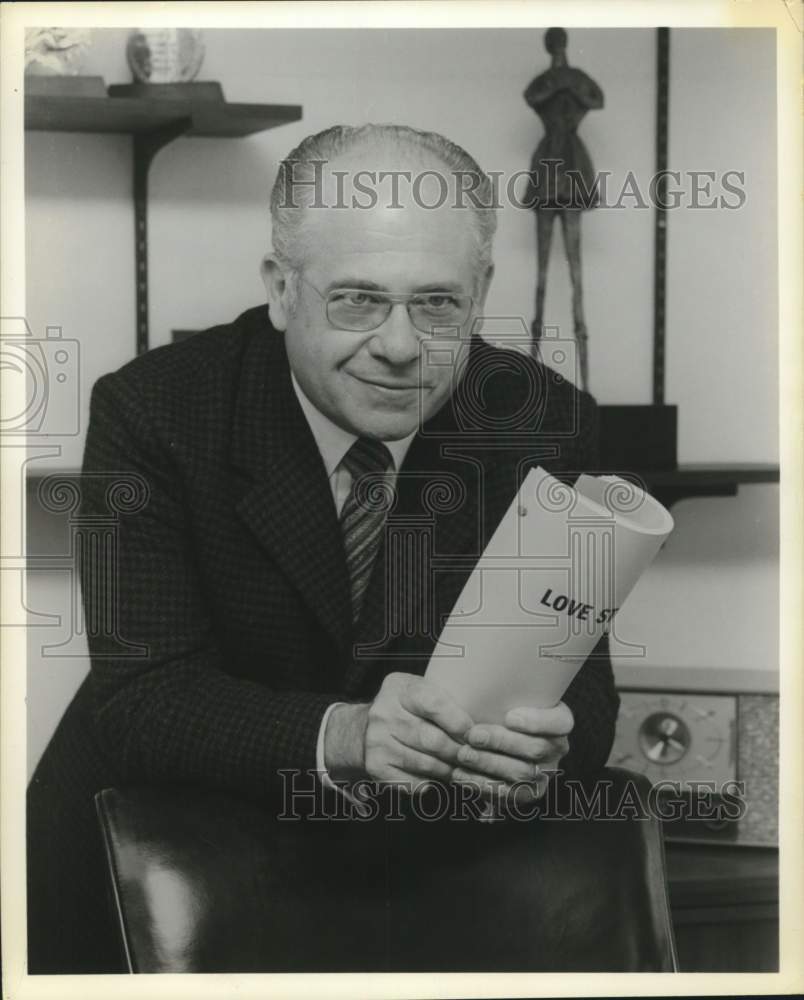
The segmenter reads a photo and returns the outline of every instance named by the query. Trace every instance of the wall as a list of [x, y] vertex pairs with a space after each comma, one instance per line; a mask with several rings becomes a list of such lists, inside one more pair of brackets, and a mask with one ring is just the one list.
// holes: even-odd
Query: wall
[[775, 37], [771, 31], [722, 31], [681, 29], [672, 32], [673, 73], [670, 100], [670, 160], [675, 169], [723, 172], [737, 169], [745, 174], [746, 202], [738, 211], [684, 208], [671, 214], [668, 237], [668, 400], [680, 405], [680, 456], [686, 461], [769, 461], [777, 459], [777, 285], [776, 110], [773, 81]]
[[[776, 169], [775, 38], [771, 31], [675, 29], [671, 32], [669, 167], [680, 171], [744, 172], [745, 201], [739, 211], [686, 206], [669, 213], [667, 288], [667, 400], [679, 407], [679, 460], [683, 462], [778, 462]], [[673, 507], [676, 530], [626, 606], [618, 623], [625, 640], [646, 645], [646, 668], [664, 666], [776, 670], [778, 666], [778, 486], [742, 486], [737, 497], [686, 500]], [[625, 656], [614, 656], [615, 667], [633, 662]], [[713, 199], [701, 196], [701, 206]]]
[[[221, 80], [228, 100], [302, 104], [303, 121], [239, 141], [183, 139], [160, 151], [151, 173], [150, 239], [152, 344], [166, 343], [172, 330], [220, 323], [264, 299], [257, 266], [270, 241], [266, 203], [278, 160], [304, 136], [336, 122], [400, 121], [441, 131], [468, 148], [485, 168], [509, 173], [526, 168], [542, 127], [520, 96], [530, 80], [548, 64], [539, 31], [311, 31], [209, 31], [202, 78]], [[672, 31], [671, 166], [680, 169], [745, 169], [747, 198], [740, 212], [678, 210], [669, 220], [668, 329], [668, 401], [680, 404], [680, 461], [773, 461], [776, 457], [774, 55], [771, 32]], [[131, 358], [134, 344], [133, 229], [130, 200], [130, 139], [115, 137], [35, 133], [26, 140], [28, 317], [36, 333], [53, 324], [81, 342], [83, 414], [94, 378]], [[775, 667], [776, 489], [754, 486], [735, 500], [686, 501], [675, 509], [679, 527], [624, 613], [622, 628], [648, 648], [647, 663]], [[591, 340], [592, 387], [601, 402], [649, 402], [652, 307], [652, 211], [628, 207], [588, 212], [583, 221], [585, 301]], [[597, 80], [606, 94], [605, 109], [588, 114], [580, 130], [598, 169], [611, 172], [615, 193], [630, 169], [646, 191], [654, 157], [655, 31], [580, 29], [570, 32], [569, 59]], [[535, 225], [532, 213], [508, 207], [501, 212], [496, 252], [497, 273], [487, 305], [488, 316], [531, 319], [535, 273]], [[29, 763], [33, 763], [85, 665], [80, 659], [55, 662], [39, 657], [40, 629], [31, 632]], [[102, 74], [108, 84], [130, 80], [124, 57], [125, 32], [98, 32], [84, 72]], [[571, 335], [569, 280], [558, 233], [554, 242], [545, 322]], [[57, 607], [67, 583], [56, 574], [36, 573], [30, 581], [29, 604], [35, 611]], [[55, 464], [76, 467], [80, 461], [80, 435]]]

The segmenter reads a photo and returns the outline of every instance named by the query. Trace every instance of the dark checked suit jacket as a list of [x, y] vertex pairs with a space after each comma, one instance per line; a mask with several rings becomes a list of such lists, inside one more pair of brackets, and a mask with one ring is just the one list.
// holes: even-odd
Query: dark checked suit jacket
[[[222, 788], [269, 801], [277, 793], [279, 768], [314, 768], [317, 735], [324, 710], [333, 700], [370, 700], [389, 671], [424, 672], [441, 624], [528, 469], [536, 464], [568, 478], [595, 467], [595, 402], [525, 355], [473, 342], [465, 375], [447, 405], [417, 433], [399, 473], [397, 496], [356, 633], [351, 626], [349, 587], [339, 524], [321, 456], [292, 388], [284, 342], [261, 307], [177, 345], [155, 350], [98, 381], [93, 391], [77, 542], [93, 666], [44, 754], [29, 788], [29, 923], [32, 969], [88, 971], [109, 966], [117, 949], [104, 914], [103, 866], [91, 797], [102, 787], [132, 783], [180, 783]], [[610, 751], [618, 702], [604, 640], [564, 696], [576, 719], [564, 771], [586, 775], [603, 766]], [[114, 623], [97, 611], [111, 579]], [[405, 569], [399, 553], [413, 553]], [[105, 549], [98, 538], [117, 538]]]

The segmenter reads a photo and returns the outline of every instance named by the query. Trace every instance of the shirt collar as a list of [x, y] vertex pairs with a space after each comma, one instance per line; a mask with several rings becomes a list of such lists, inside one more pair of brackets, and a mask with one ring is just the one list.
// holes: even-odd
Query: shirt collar
[[[291, 374], [292, 384], [298, 400], [323, 459], [328, 478], [332, 477], [349, 449], [357, 439], [357, 436], [341, 428], [320, 411], [306, 396], [292, 371]], [[397, 472], [400, 468], [416, 432], [401, 439], [384, 442], [390, 452]]]

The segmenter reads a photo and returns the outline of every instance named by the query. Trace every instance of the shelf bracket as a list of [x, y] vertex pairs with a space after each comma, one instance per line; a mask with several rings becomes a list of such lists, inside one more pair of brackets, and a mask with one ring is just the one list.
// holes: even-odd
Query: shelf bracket
[[133, 174], [135, 225], [135, 277], [136, 299], [136, 341], [137, 355], [146, 352], [149, 346], [147, 206], [148, 202], [148, 174], [153, 158], [160, 149], [188, 131], [193, 125], [192, 117], [185, 116], [161, 128], [145, 133], [138, 133], [133, 136]]

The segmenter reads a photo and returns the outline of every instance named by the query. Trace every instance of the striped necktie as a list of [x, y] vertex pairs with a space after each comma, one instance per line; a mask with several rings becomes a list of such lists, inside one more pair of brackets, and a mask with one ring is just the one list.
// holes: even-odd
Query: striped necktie
[[351, 447], [342, 460], [352, 478], [350, 491], [341, 511], [340, 519], [350, 580], [353, 623], [357, 623], [390, 503], [390, 486], [381, 479], [392, 465], [392, 457], [387, 447], [380, 441], [360, 437]]

